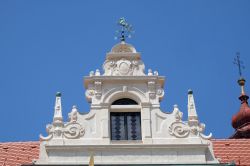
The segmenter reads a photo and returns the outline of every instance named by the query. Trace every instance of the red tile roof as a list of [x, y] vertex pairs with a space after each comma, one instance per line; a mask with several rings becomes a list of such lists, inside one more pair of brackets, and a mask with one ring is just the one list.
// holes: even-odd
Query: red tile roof
[[33, 159], [38, 159], [39, 153], [39, 142], [11, 142], [7, 143], [0, 143], [0, 166], [15, 166], [25, 164], [31, 164]]
[[[212, 140], [214, 148], [214, 151], [216, 158], [219, 158], [221, 163], [229, 163], [233, 161], [238, 165], [243, 166], [250, 166], [250, 139], [215, 139], [213, 140]], [[0, 143], [0, 166], [14, 166], [26, 164], [31, 164], [33, 160], [38, 159], [39, 153], [39, 142], [12, 142], [8, 143]]]
[[215, 139], [217, 140], [212, 140], [214, 149], [214, 151], [216, 158], [219, 158], [222, 163], [229, 163], [233, 161], [234, 161], [236, 165], [245, 166], [250, 166], [250, 139]]

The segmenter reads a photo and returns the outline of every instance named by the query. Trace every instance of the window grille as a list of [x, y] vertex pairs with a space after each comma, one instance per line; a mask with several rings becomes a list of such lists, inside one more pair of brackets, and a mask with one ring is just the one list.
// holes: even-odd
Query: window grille
[[111, 140], [141, 140], [141, 119], [140, 112], [111, 112]]

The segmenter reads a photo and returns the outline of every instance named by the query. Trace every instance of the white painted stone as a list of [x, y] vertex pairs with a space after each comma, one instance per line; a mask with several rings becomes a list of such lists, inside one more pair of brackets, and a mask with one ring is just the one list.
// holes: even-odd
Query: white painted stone
[[[104, 75], [99, 71], [91, 72], [90, 76], [84, 77], [84, 85], [86, 89], [85, 95], [88, 102], [90, 102], [90, 111], [86, 114], [79, 113], [74, 106], [69, 116], [69, 122], [65, 122], [61, 125], [57, 125], [53, 123], [47, 127], [48, 137], [41, 137], [40, 155], [35, 164], [57, 164], [61, 165], [74, 164], [88, 164], [91, 154], [94, 154], [95, 164], [195, 164], [219, 163], [214, 156], [212, 149], [212, 142], [209, 140], [211, 136], [206, 137], [203, 133], [205, 125], [198, 122], [198, 118], [195, 107], [193, 96], [188, 95], [188, 113], [189, 117], [188, 121], [183, 121], [182, 116], [183, 114], [176, 105], [171, 113], [166, 113], [160, 110], [160, 102], [165, 94], [163, 89], [165, 78], [150, 70], [148, 74], [144, 73], [145, 66], [140, 57], [140, 55], [132, 45], [123, 42], [116, 45], [112, 48], [111, 52], [107, 53], [106, 59], [103, 65]], [[132, 141], [112, 141], [110, 137], [110, 112], [141, 112], [141, 124], [142, 140]], [[112, 102], [122, 98], [129, 98], [136, 101], [139, 105], [111, 105]], [[191, 120], [196, 120], [197, 123], [190, 123]]]
[[60, 123], [60, 125], [63, 121], [62, 112], [61, 97], [61, 94], [58, 92], [56, 97], [55, 106], [54, 112], [53, 123]]
[[192, 90], [189, 90], [188, 95], [188, 121], [190, 125], [197, 125], [198, 121], [198, 116], [196, 110], [194, 99]]

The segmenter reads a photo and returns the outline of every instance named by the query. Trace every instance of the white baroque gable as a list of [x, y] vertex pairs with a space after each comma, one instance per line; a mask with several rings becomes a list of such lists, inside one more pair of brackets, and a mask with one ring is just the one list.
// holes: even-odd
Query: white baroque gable
[[[208, 136], [203, 135], [205, 125], [199, 122], [196, 110], [192, 91], [188, 91], [188, 107], [187, 109], [188, 117], [187, 121], [183, 120], [183, 114], [176, 105], [171, 113], [161, 112], [160, 103], [164, 95], [163, 87], [165, 78], [163, 76], [159, 76], [157, 71], [153, 72], [150, 68], [147, 74], [144, 73], [145, 66], [136, 50], [132, 45], [123, 42], [116, 45], [112, 48], [111, 52], [107, 53], [106, 59], [103, 65], [104, 74], [98, 70], [91, 72], [89, 76], [84, 77], [84, 85], [86, 89], [85, 95], [87, 100], [90, 104], [90, 111], [86, 114], [80, 113], [74, 105], [69, 115], [69, 122], [63, 122], [61, 100], [61, 95], [57, 94], [56, 98], [54, 118], [52, 124], [47, 125], [47, 137], [40, 136], [41, 143], [40, 155], [35, 164], [58, 164], [62, 165], [67, 164], [88, 164], [93, 154], [95, 164], [197, 164], [218, 163], [218, 161], [214, 156], [212, 147], [211, 134]], [[141, 140], [111, 140], [111, 112], [140, 112], [141, 136]], [[123, 98], [127, 98], [136, 102], [136, 105], [112, 105], [113, 102]]]

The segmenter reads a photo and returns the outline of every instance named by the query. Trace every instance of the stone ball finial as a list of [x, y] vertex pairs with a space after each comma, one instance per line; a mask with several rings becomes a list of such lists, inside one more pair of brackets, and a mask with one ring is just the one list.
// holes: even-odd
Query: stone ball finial
[[61, 92], [57, 92], [56, 95], [56, 97], [61, 97]]
[[159, 75], [158, 71], [154, 71], [154, 75], [157, 76]]
[[193, 92], [190, 88], [188, 91], [188, 94], [193, 94]]
[[152, 76], [153, 74], [152, 69], [148, 69], [148, 76]]
[[240, 86], [244, 86], [246, 81], [245, 80], [242, 76], [238, 81], [238, 83]]
[[94, 76], [94, 71], [90, 71], [89, 76]]
[[[240, 84], [241, 90], [241, 94], [244, 95], [245, 95], [244, 86], [245, 86], [245, 82], [246, 82], [244, 78], [242, 77], [241, 76], [239, 80], [238, 81], [239, 86]], [[240, 98], [240, 100], [241, 100], [241, 99]]]
[[95, 75], [98, 76], [100, 76], [100, 70], [98, 69], [96, 69]]

